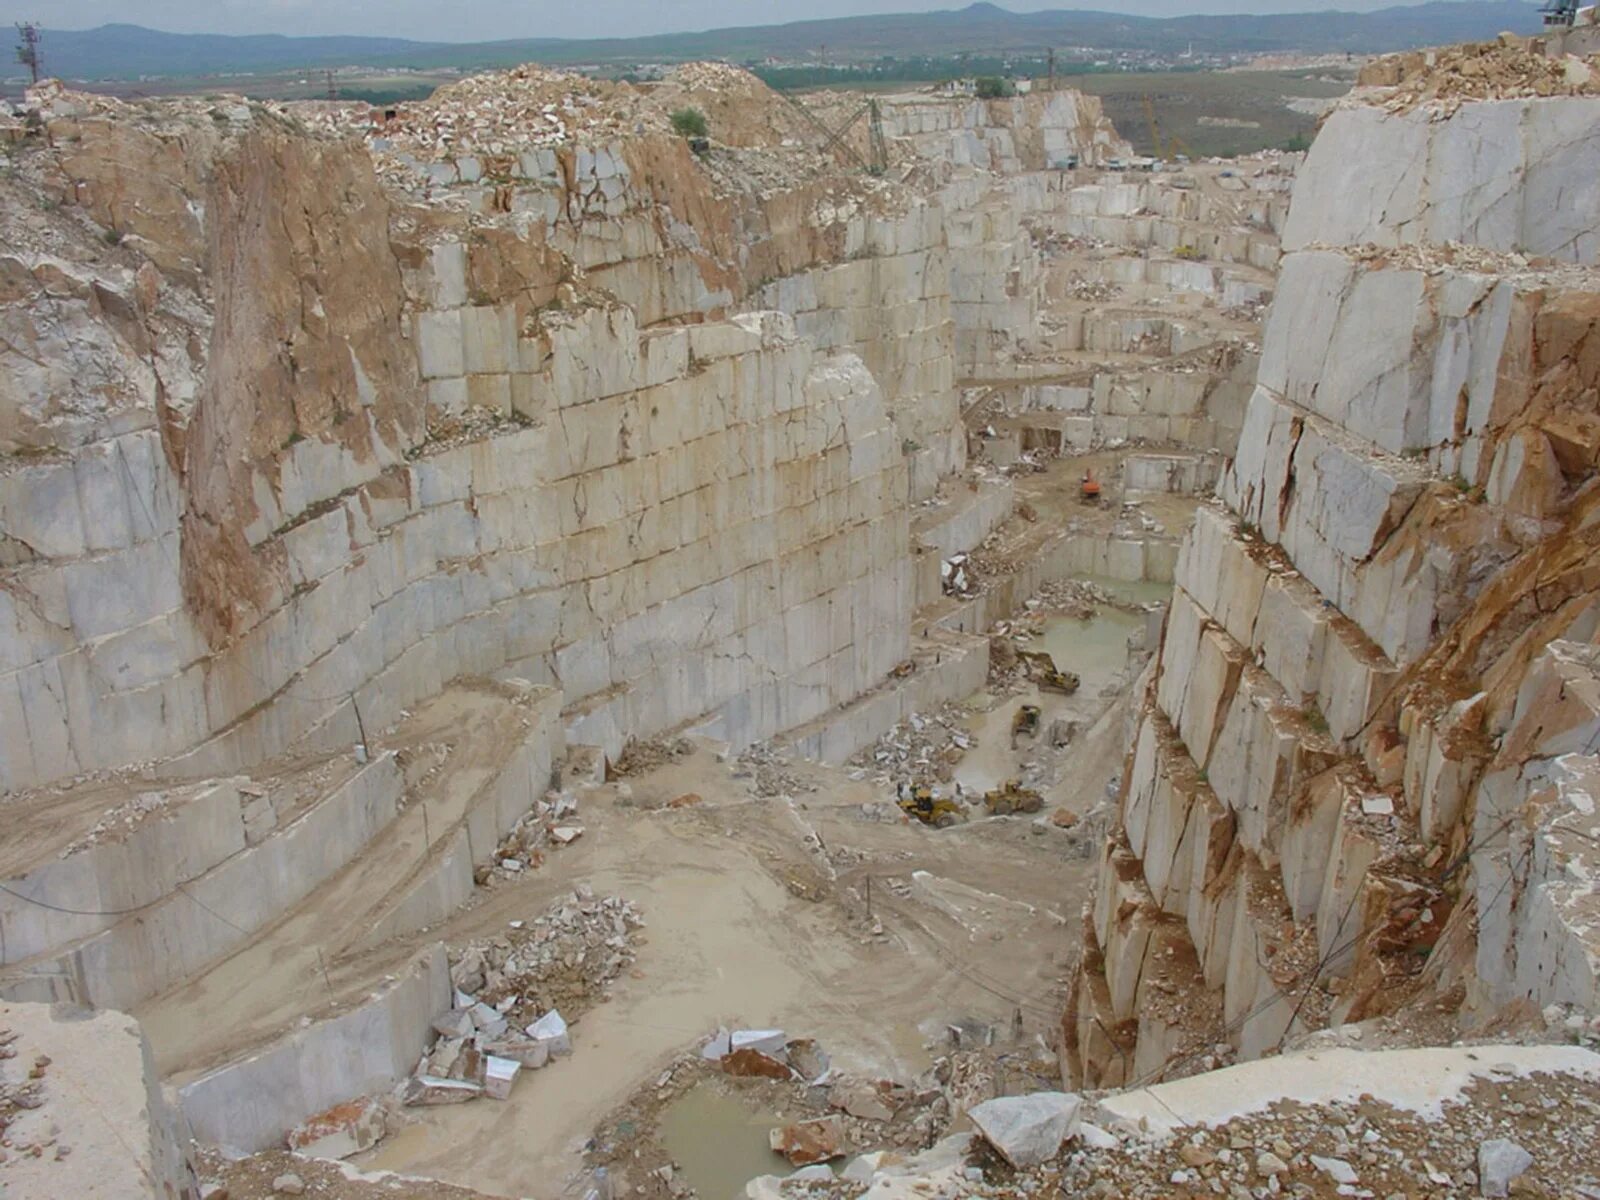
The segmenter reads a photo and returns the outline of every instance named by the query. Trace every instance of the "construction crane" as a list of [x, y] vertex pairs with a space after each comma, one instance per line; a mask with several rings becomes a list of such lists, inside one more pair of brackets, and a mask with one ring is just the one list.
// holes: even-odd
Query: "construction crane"
[[32, 84], [37, 84], [40, 78], [41, 58], [39, 50], [40, 32], [38, 26], [32, 23], [20, 23], [16, 25], [19, 41], [16, 51], [16, 60], [30, 70]]
[[1142, 100], [1151, 138], [1154, 156], [1159, 159], [1176, 158], [1180, 156], [1192, 157], [1186, 143], [1176, 135], [1172, 135], [1167, 141], [1163, 141], [1160, 128], [1152, 98], [1147, 93]]
[[1579, 0], [1547, 0], [1546, 4], [1539, 10], [1543, 18], [1543, 24], [1548, 27], [1571, 27], [1575, 24]]
[[[883, 132], [881, 109], [876, 99], [869, 100], [859, 108], [837, 129], [831, 129], [818, 115], [787, 92], [779, 93], [804, 116], [807, 121], [822, 137], [821, 152], [827, 154], [839, 147], [858, 166], [874, 175], [883, 175], [888, 169], [888, 154], [886, 138]], [[869, 121], [869, 157], [865, 160], [846, 137], [864, 116]]]

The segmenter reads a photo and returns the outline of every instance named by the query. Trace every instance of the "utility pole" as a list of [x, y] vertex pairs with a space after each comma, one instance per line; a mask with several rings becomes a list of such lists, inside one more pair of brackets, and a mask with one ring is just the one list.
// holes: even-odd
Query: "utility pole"
[[19, 43], [16, 49], [16, 60], [30, 70], [32, 83], [37, 84], [40, 78], [41, 60], [39, 50], [40, 34], [38, 26], [33, 23], [18, 23], [16, 27], [18, 32]]
[[1047, 90], [1052, 93], [1056, 90], [1056, 63], [1057, 59], [1055, 47], [1051, 47], [1048, 51], [1048, 83]]
[[335, 76], [333, 70], [327, 70], [325, 74], [327, 98], [330, 102], [339, 100], [339, 91], [335, 80]]

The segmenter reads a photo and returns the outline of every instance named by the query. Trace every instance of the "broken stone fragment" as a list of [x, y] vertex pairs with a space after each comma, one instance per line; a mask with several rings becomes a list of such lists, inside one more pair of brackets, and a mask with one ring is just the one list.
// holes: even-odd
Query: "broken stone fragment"
[[769, 1144], [774, 1151], [781, 1154], [794, 1166], [804, 1166], [825, 1162], [844, 1154], [844, 1129], [842, 1121], [837, 1117], [828, 1117], [784, 1126], [769, 1133]]
[[568, 1026], [557, 1010], [552, 1010], [527, 1027], [526, 1033], [532, 1040], [546, 1044], [551, 1057], [569, 1055], [572, 1051]]
[[829, 1105], [860, 1119], [886, 1122], [893, 1119], [905, 1098], [905, 1090], [888, 1081], [844, 1080], [834, 1085], [829, 1094]]
[[1009, 1164], [1019, 1169], [1038, 1165], [1054, 1157], [1064, 1141], [1076, 1131], [1082, 1100], [1076, 1093], [1042, 1092], [1023, 1096], [1003, 1097], [983, 1102], [970, 1109], [968, 1115], [979, 1132]]
[[478, 1002], [469, 1011], [470, 1025], [483, 1034], [486, 1039], [494, 1039], [500, 1037], [506, 1031], [508, 1023], [505, 1017], [495, 1008]]
[[719, 1061], [731, 1051], [731, 1036], [727, 1028], [719, 1028], [716, 1032], [701, 1050], [701, 1057], [709, 1061]]
[[782, 1030], [737, 1030], [732, 1033], [730, 1039], [730, 1050], [750, 1049], [758, 1051], [780, 1060], [785, 1054], [787, 1042], [786, 1036]]
[[752, 1049], [739, 1049], [730, 1051], [719, 1060], [722, 1068], [726, 1074], [742, 1077], [754, 1077], [787, 1080], [792, 1077], [792, 1069], [784, 1063], [760, 1051]]
[[1286, 1174], [1289, 1170], [1288, 1165], [1281, 1156], [1271, 1151], [1265, 1151], [1257, 1156], [1255, 1167], [1257, 1174], [1264, 1176], [1276, 1176]]
[[529, 1070], [539, 1070], [549, 1063], [550, 1055], [550, 1043], [520, 1037], [500, 1039], [488, 1042], [484, 1048], [489, 1056], [512, 1060]]
[[1358, 1182], [1358, 1175], [1350, 1163], [1342, 1159], [1311, 1155], [1310, 1160], [1311, 1164], [1329, 1176], [1336, 1184], [1353, 1185]]
[[445, 1079], [427, 1075], [413, 1077], [408, 1081], [403, 1096], [403, 1103], [407, 1106], [435, 1106], [462, 1103], [475, 1099], [484, 1091], [478, 1084], [462, 1080]]
[[382, 1105], [374, 1098], [364, 1097], [338, 1105], [308, 1119], [285, 1135], [288, 1149], [306, 1157], [328, 1159], [343, 1159], [373, 1146], [386, 1135], [386, 1122]]
[[786, 1045], [786, 1060], [803, 1079], [813, 1083], [818, 1081], [829, 1072], [831, 1063], [829, 1055], [824, 1051], [816, 1040], [807, 1038], [789, 1040]]
[[1511, 1184], [1533, 1165], [1533, 1156], [1518, 1144], [1506, 1139], [1490, 1139], [1480, 1144], [1477, 1155], [1480, 1192], [1485, 1197], [1505, 1197], [1509, 1195]]
[[474, 1031], [474, 1024], [469, 1009], [455, 1009], [435, 1019], [432, 1023], [433, 1030], [443, 1038], [452, 1039], [467, 1037]]
[[809, 1166], [799, 1168], [786, 1177], [786, 1182], [815, 1183], [831, 1183], [835, 1179], [832, 1169], [824, 1164], [814, 1164]]
[[503, 1101], [508, 1100], [517, 1076], [522, 1068], [522, 1064], [515, 1060], [491, 1055], [487, 1058], [485, 1075], [484, 1092], [490, 1098]]

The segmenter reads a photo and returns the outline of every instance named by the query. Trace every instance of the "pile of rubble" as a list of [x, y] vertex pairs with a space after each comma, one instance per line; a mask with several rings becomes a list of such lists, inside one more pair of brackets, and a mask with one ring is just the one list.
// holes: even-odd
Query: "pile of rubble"
[[[1036, 1040], [1020, 1047], [993, 1027], [973, 1019], [946, 1031], [956, 1048], [935, 1058], [930, 1068], [911, 1081], [842, 1071], [814, 1038], [790, 1037], [781, 1029], [719, 1029], [695, 1051], [683, 1054], [598, 1127], [586, 1153], [597, 1189], [652, 1200], [691, 1196], [691, 1186], [658, 1138], [664, 1112], [691, 1093], [714, 1089], [768, 1115], [768, 1146], [796, 1169], [787, 1177], [765, 1176], [751, 1183], [748, 1195], [795, 1197], [840, 1184], [849, 1200], [857, 1200], [880, 1169], [914, 1161], [964, 1119], [988, 1131], [1024, 1159], [1009, 1112], [1055, 1109], [1045, 1128], [1027, 1135], [1035, 1144], [1057, 1148], [1067, 1131], [1048, 1127], [1076, 1110], [1077, 1097], [1037, 1092], [1054, 1078], [1055, 1060]], [[1001, 1098], [1008, 1086], [1032, 1095]], [[973, 1135], [962, 1134], [962, 1146], [973, 1144]]]
[[860, 751], [848, 761], [854, 778], [863, 779], [869, 776], [878, 784], [947, 782], [953, 777], [955, 768], [977, 742], [967, 725], [968, 713], [960, 706], [947, 703], [934, 713], [914, 713], [904, 722], [898, 723], [871, 745]]
[[1263, 322], [1270, 308], [1271, 301], [1269, 296], [1261, 296], [1254, 299], [1222, 309], [1220, 314], [1226, 319], [1257, 324]]
[[790, 754], [784, 748], [768, 743], [756, 743], [748, 747], [738, 756], [732, 778], [747, 782], [752, 793], [759, 798], [791, 797], [816, 792], [816, 782], [792, 770]]
[[536, 803], [501, 840], [491, 864], [478, 868], [475, 881], [482, 887], [499, 880], [513, 878], [542, 865], [547, 850], [570, 845], [585, 833], [584, 827], [577, 822], [578, 801], [570, 792], [552, 791]]
[[[44, 1104], [43, 1081], [50, 1062], [48, 1057], [38, 1056], [28, 1071], [26, 1078], [0, 1083], [0, 1140], [9, 1148], [12, 1144], [5, 1134], [20, 1111], [40, 1109]], [[0, 1030], [0, 1060], [14, 1059], [18, 1053], [15, 1044], [18, 1035], [10, 1030]]]
[[1427, 103], [1448, 114], [1467, 101], [1527, 97], [1600, 95], [1600, 58], [1569, 55], [1551, 58], [1528, 41], [1505, 33], [1498, 41], [1465, 44], [1387, 56], [1365, 66], [1358, 77], [1358, 86], [1391, 89], [1391, 94], [1377, 98], [1388, 112], [1405, 112]]
[[[1386, 269], [1410, 269], [1436, 276], [1449, 272], [1457, 272], [1499, 276], [1507, 281], [1530, 287], [1545, 286], [1555, 289], [1582, 291], [1600, 289], [1600, 268], [1587, 264], [1570, 263], [1544, 257], [1534, 258], [1515, 252], [1503, 252], [1465, 243], [1445, 242], [1391, 246], [1364, 243], [1338, 248], [1353, 261]], [[1325, 248], [1318, 242], [1316, 249]]]
[[633, 935], [644, 924], [634, 904], [618, 898], [597, 898], [581, 884], [570, 897], [531, 922], [514, 921], [506, 935], [471, 943], [452, 952], [450, 972], [456, 995], [453, 1007], [432, 1022], [437, 1037], [403, 1087], [402, 1098], [406, 1105], [453, 1104], [485, 1096], [506, 1100], [521, 1070], [543, 1068], [551, 1058], [572, 1053], [567, 1018], [608, 997], [607, 988], [635, 958]]
[[1367, 1095], [1309, 1103], [1283, 1099], [1254, 1108], [1249, 1094], [1219, 1094], [1200, 1102], [1205, 1114], [1193, 1118], [1153, 1096], [1149, 1104], [1115, 1094], [1096, 1099], [1046, 1089], [984, 1098], [963, 1109], [973, 1131], [948, 1136], [910, 1157], [891, 1148], [858, 1155], [835, 1177], [805, 1171], [753, 1180], [745, 1189], [746, 1200], [783, 1200], [802, 1183], [810, 1200], [859, 1200], [863, 1195], [963, 1197], [969, 1200], [1008, 1200], [1057, 1195], [1109, 1200], [1152, 1200], [1183, 1196], [1222, 1196], [1237, 1200], [1271, 1200], [1277, 1196], [1455, 1200], [1464, 1197], [1600, 1197], [1600, 1169], [1592, 1150], [1600, 1124], [1594, 1067], [1569, 1066], [1557, 1071], [1525, 1071], [1508, 1062], [1438, 1100], [1398, 1103]]
[[597, 898], [587, 885], [578, 885], [571, 897], [556, 904], [531, 922], [514, 921], [504, 935], [472, 942], [451, 952], [451, 978], [458, 995], [492, 1007], [513, 1024], [523, 1024], [557, 1007], [574, 1016], [607, 997], [607, 986], [635, 961], [634, 933], [645, 925], [635, 904], [617, 897]]
[[1444, 1104], [1438, 1119], [1370, 1100], [1313, 1107], [1282, 1102], [1266, 1112], [1235, 1118], [1219, 1129], [1199, 1128], [1182, 1138], [1154, 1141], [1136, 1134], [1119, 1137], [1098, 1129], [1065, 1161], [1061, 1184], [1066, 1195], [1150, 1197], [1181, 1193], [1261, 1197], [1278, 1195], [1411, 1196], [1600, 1196], [1600, 1172], [1593, 1155], [1594, 1138], [1600, 1134], [1600, 1108], [1593, 1085], [1558, 1075], [1474, 1085], [1460, 1101]]
[[525, 422], [522, 418], [479, 405], [469, 405], [458, 413], [440, 415], [430, 419], [428, 438], [406, 451], [407, 461], [415, 461], [461, 446], [486, 440], [500, 433], [522, 428]]
[[675, 738], [629, 739], [615, 763], [609, 764], [607, 773], [609, 778], [625, 778], [646, 774], [693, 754], [694, 743], [684, 736]]
[[1087, 279], [1075, 273], [1066, 286], [1070, 297], [1081, 301], [1102, 302], [1110, 300], [1121, 294], [1123, 290], [1118, 284], [1102, 279]]
[[92, 828], [66, 846], [62, 852], [62, 858], [70, 857], [107, 841], [119, 841], [150, 819], [164, 815], [167, 811], [170, 797], [168, 793], [152, 791], [141, 793], [129, 798], [106, 812]]
[[428, 100], [400, 105], [393, 116], [376, 134], [389, 149], [427, 162], [468, 155], [487, 157], [515, 155], [529, 149], [560, 146], [578, 137], [604, 141], [671, 130], [665, 114], [628, 83], [604, 81], [530, 65], [476, 74], [440, 88]]

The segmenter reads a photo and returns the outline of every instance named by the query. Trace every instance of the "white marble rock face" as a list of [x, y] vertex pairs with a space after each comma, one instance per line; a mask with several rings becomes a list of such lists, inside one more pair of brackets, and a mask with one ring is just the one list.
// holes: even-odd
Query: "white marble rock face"
[[[1561, 500], [1596, 464], [1578, 465], [1570, 410], [1588, 404], [1571, 368], [1545, 348], [1581, 337], [1600, 282], [1556, 263], [1593, 264], [1600, 225], [1600, 100], [1564, 98], [1467, 102], [1447, 115], [1346, 106], [1329, 117], [1298, 177], [1284, 235], [1285, 255], [1235, 456], [1183, 544], [1156, 679], [1138, 721], [1117, 831], [1127, 844], [1102, 858], [1091, 943], [1104, 969], [1084, 973], [1067, 1016], [1067, 1070], [1084, 1084], [1128, 1082], [1130, 1062], [1156, 1069], [1184, 1044], [1162, 1000], [1179, 961], [1182, 990], [1213, 989], [1235, 1051], [1247, 1058], [1276, 1047], [1294, 1012], [1273, 1000], [1285, 984], [1263, 967], [1300, 936], [1315, 944], [1316, 983], [1330, 987], [1326, 1021], [1381, 1009], [1382, 961], [1373, 939], [1388, 911], [1427, 900], [1390, 881], [1471, 844], [1478, 952], [1468, 1002], [1489, 1011], [1514, 999], [1595, 1008], [1600, 924], [1581, 900], [1600, 873], [1600, 854], [1582, 833], [1595, 823], [1597, 678], [1594, 601], [1580, 598], [1553, 616], [1518, 615], [1492, 580], [1560, 532]], [[1541, 621], [1518, 646], [1468, 672], [1486, 691], [1442, 706], [1421, 692], [1392, 693], [1406, 669], [1428, 660], [1462, 614], [1487, 622]], [[1094, 1018], [1137, 1031], [1133, 1051], [1081, 1031]], [[1175, 950], [1151, 935], [1176, 916], [1183, 934]]]

